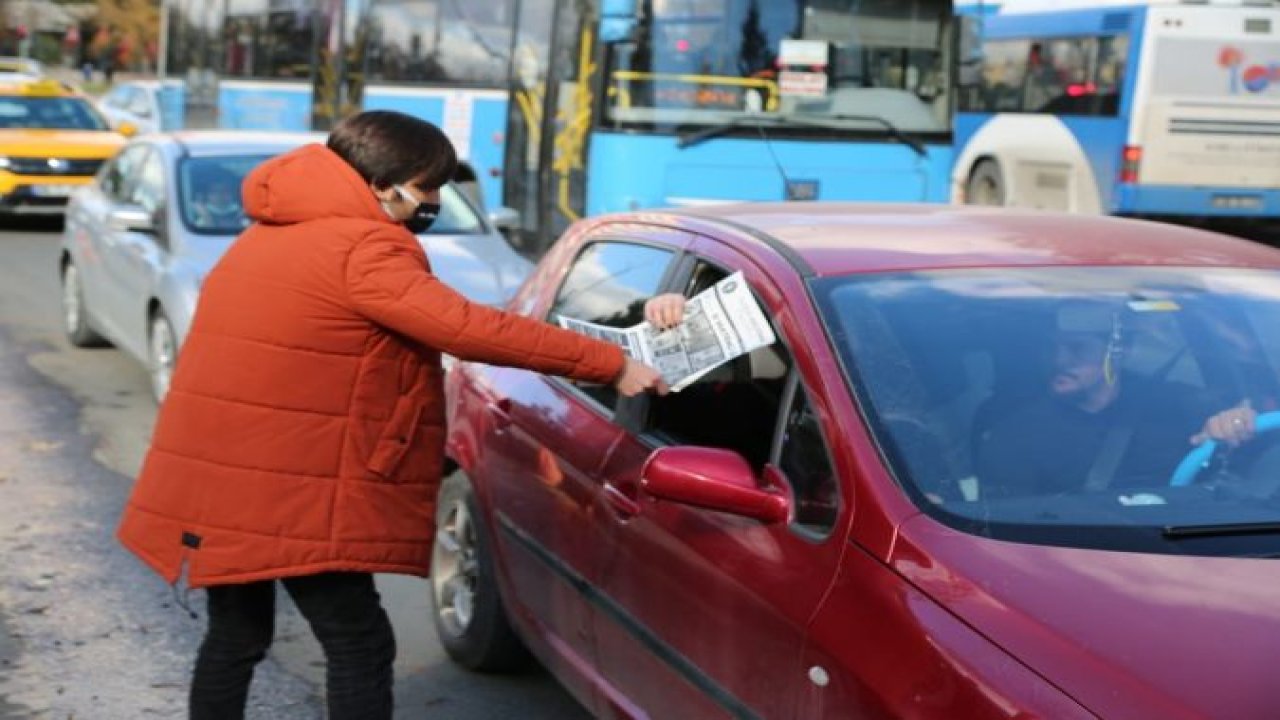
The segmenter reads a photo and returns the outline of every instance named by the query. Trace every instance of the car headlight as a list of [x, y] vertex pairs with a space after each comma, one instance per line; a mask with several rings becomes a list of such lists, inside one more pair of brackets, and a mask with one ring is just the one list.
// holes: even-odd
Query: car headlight
[[10, 168], [11, 164], [10, 158], [4, 156], [0, 156], [0, 169], [4, 169], [6, 170]]

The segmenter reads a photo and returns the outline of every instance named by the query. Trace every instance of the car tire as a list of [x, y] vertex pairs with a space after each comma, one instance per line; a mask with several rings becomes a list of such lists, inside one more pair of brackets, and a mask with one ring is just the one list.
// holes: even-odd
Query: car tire
[[69, 259], [64, 263], [61, 274], [63, 319], [64, 332], [69, 342], [74, 346], [83, 348], [98, 347], [105, 347], [110, 345], [103, 336], [93, 329], [89, 322], [85, 305], [83, 290], [78, 269], [74, 263]]
[[470, 482], [460, 470], [446, 477], [437, 496], [436, 535], [432, 553], [431, 604], [434, 624], [439, 641], [454, 662], [470, 670], [481, 672], [507, 672], [524, 668], [530, 663], [531, 656], [511, 626], [499, 591], [490, 542]]
[[163, 310], [157, 307], [151, 315], [148, 332], [148, 369], [151, 381], [152, 393], [157, 403], [161, 403], [169, 390], [177, 355], [177, 342], [172, 326]]
[[965, 203], [970, 205], [991, 206], [1004, 206], [1007, 200], [1005, 184], [999, 164], [993, 160], [982, 160], [973, 169], [966, 184], [965, 191]]

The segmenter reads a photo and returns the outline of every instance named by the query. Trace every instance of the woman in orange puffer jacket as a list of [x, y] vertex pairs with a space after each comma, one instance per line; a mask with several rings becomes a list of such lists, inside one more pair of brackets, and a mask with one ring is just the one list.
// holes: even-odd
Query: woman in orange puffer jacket
[[372, 572], [428, 575], [436, 492], [444, 462], [445, 413], [440, 354], [617, 385], [624, 394], [666, 389], [655, 370], [626, 358], [618, 347], [523, 317], [471, 303], [435, 278], [417, 238], [438, 211], [439, 189], [457, 168], [454, 150], [439, 128], [405, 114], [365, 112], [340, 123], [324, 145], [309, 145], [268, 161], [248, 175], [243, 188], [245, 208], [256, 223], [239, 237], [207, 278], [147, 455], [119, 528], [120, 541], [172, 584], [185, 572], [191, 587], [208, 587], [208, 629], [196, 662], [190, 697], [191, 718], [242, 718], [253, 669], [272, 642], [275, 583], [278, 579], [307, 619], [326, 653], [330, 718], [391, 718], [394, 637], [373, 582]]

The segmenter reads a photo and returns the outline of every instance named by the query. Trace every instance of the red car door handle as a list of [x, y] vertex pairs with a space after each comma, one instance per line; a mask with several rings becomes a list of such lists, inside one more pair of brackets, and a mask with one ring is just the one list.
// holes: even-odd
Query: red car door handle
[[500, 432], [504, 431], [511, 423], [510, 411], [511, 405], [510, 399], [504, 398], [491, 402], [487, 406], [495, 431]]

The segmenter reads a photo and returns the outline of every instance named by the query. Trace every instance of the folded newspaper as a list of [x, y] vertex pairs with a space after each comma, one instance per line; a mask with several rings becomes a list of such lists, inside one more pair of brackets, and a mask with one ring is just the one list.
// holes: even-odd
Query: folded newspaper
[[658, 370], [673, 391], [681, 390], [715, 368], [741, 355], [774, 342], [775, 336], [767, 319], [752, 295], [741, 273], [735, 273], [686, 301], [683, 321], [679, 326], [665, 331], [654, 328], [647, 321], [629, 328], [617, 328], [591, 323], [561, 315], [558, 319], [562, 327], [620, 345], [629, 356]]

